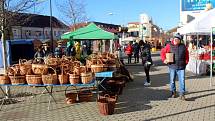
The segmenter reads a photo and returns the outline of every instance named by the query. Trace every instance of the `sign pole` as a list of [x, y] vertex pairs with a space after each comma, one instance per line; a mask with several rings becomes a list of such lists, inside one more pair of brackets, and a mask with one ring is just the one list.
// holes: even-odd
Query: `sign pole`
[[212, 56], [213, 52], [213, 35], [215, 35], [215, 27], [212, 27], [211, 32], [211, 57], [210, 70], [210, 85], [212, 88], [212, 80], [213, 72], [212, 74], [213, 70], [213, 66], [212, 68], [213, 62], [213, 54]]

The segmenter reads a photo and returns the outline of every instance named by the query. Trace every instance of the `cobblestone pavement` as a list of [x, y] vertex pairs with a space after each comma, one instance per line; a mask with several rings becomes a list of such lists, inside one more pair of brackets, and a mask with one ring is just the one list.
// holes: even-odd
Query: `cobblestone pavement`
[[[70, 105], [64, 103], [64, 91], [65, 87], [54, 88], [55, 93], [53, 94], [57, 101], [57, 105], [52, 101], [51, 110], [47, 111], [48, 101], [48, 94], [38, 95], [38, 93], [42, 92], [44, 88], [38, 87], [13, 87], [11, 90], [12, 94], [16, 94], [14, 100], [14, 104], [4, 105], [0, 113], [0, 120], [3, 121], [71, 121], [120, 121], [128, 120], [129, 121], [142, 121], [144, 120], [149, 121], [153, 120], [154, 121], [215, 121], [215, 85], [210, 88], [209, 81], [209, 76], [202, 76], [197, 78], [193, 75], [187, 72], [186, 79], [186, 83], [187, 93], [186, 95], [187, 101], [182, 101], [177, 98], [167, 98], [170, 94], [168, 80], [167, 67], [161, 63], [159, 59], [158, 54], [153, 54], [153, 60], [155, 61], [155, 65], [151, 69], [151, 78], [152, 82], [151, 86], [147, 87], [143, 86], [145, 76], [143, 68], [140, 64], [133, 64], [127, 65], [127, 67], [134, 77], [134, 81], [127, 83], [122, 95], [120, 95], [118, 101], [116, 105], [115, 113], [113, 115], [105, 116], [100, 115], [96, 102], [96, 100], [86, 103], [78, 103]], [[25, 97], [21, 96], [25, 95]]]

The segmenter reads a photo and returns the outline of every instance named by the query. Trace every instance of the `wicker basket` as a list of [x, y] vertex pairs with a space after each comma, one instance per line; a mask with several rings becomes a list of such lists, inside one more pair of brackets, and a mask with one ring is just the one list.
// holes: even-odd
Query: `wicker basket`
[[49, 57], [45, 59], [45, 64], [54, 68], [56, 68], [59, 64], [60, 66], [60, 62], [58, 58], [53, 58]]
[[101, 64], [97, 65], [91, 65], [91, 69], [93, 73], [94, 71], [94, 73], [106, 71], [106, 67], [105, 69], [104, 64]]
[[58, 75], [58, 79], [61, 85], [62, 84], [68, 84], [69, 80], [68, 81], [69, 77], [68, 74], [60, 74], [62, 75]]
[[69, 78], [70, 84], [76, 84], [80, 83], [80, 75], [73, 74], [69, 74]]
[[79, 93], [78, 94], [78, 101], [81, 102], [88, 102], [92, 101], [93, 94], [92, 93], [90, 90], [91, 89], [81, 88]]
[[0, 84], [3, 84], [1, 85], [6, 84], [11, 84], [10, 79], [7, 75], [1, 74], [0, 75]]
[[15, 70], [14, 72], [13, 68], [9, 67], [7, 69], [8, 76], [9, 74], [10, 76], [15, 74]]
[[[52, 84], [58, 84], [58, 82], [56, 70], [51, 67], [47, 68], [48, 69], [52, 69], [54, 72], [54, 74], [52, 74], [42, 75], [42, 80], [43, 84], [49, 84], [47, 85]], [[45, 68], [44, 71], [46, 70]]]
[[80, 67], [76, 67], [78, 66], [74, 67], [73, 73], [77, 75], [80, 75]]
[[42, 76], [40, 75], [32, 75], [28, 73], [31, 71], [29, 71], [26, 76], [26, 78], [27, 84], [32, 85], [41, 85], [42, 83]]
[[68, 81], [69, 76], [68, 75], [65, 71], [64, 68], [66, 66], [62, 65], [61, 68], [61, 73], [62, 74], [58, 75], [58, 79], [61, 85], [62, 84], [68, 84], [68, 83], [69, 79]]
[[85, 66], [80, 66], [80, 74], [86, 72], [87, 71], [87, 67]]
[[14, 85], [25, 84], [26, 83], [26, 79], [25, 76], [21, 75], [15, 75], [13, 76], [9, 76], [10, 80], [11, 80], [11, 84]]
[[27, 74], [30, 69], [31, 71], [32, 65], [30, 64], [21, 64], [20, 67], [20, 74], [22, 75], [26, 75]]
[[22, 75], [26, 75], [31, 68], [32, 70], [32, 65], [28, 63], [24, 63], [28, 61], [25, 59], [19, 59], [19, 64], [20, 74]]
[[48, 72], [48, 66], [43, 64], [32, 64], [32, 70], [34, 74], [42, 74], [46, 75]]
[[73, 91], [68, 92], [68, 88], [65, 89], [65, 93], [66, 101], [67, 104], [71, 104], [77, 102], [78, 94], [77, 89], [78, 88], [74, 87], [75, 88], [75, 92]]
[[85, 73], [81, 73], [81, 81], [83, 84], [87, 84], [91, 82], [93, 78], [92, 72], [83, 72]]
[[112, 115], [114, 112], [116, 100], [116, 98], [112, 98], [107, 94], [104, 96], [99, 96], [97, 103], [98, 103], [99, 110], [100, 114], [105, 115]]

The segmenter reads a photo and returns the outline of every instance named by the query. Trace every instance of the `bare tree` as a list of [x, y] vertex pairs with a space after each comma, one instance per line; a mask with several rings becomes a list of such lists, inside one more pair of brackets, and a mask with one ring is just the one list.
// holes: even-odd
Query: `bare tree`
[[20, 25], [24, 23], [29, 20], [32, 16], [25, 17], [27, 16], [23, 14], [20, 14], [24, 12], [29, 12], [30, 9], [36, 5], [40, 3], [41, 2], [36, 2], [39, 0], [0, 0], [0, 15], [1, 19], [0, 26], [4, 26], [3, 27], [3, 28], [1, 27], [1, 32], [4, 33], [5, 37], [5, 39], [10, 39], [12, 33], [11, 31], [11, 27], [16, 24]]
[[76, 28], [76, 24], [79, 23], [88, 21], [88, 19], [86, 15], [85, 9], [85, 5], [86, 6], [82, 0], [64, 0], [64, 2], [60, 2], [64, 4], [63, 5], [59, 4], [60, 11], [61, 11], [65, 18], [64, 22], [68, 24], [69, 25], [73, 25], [75, 30]]

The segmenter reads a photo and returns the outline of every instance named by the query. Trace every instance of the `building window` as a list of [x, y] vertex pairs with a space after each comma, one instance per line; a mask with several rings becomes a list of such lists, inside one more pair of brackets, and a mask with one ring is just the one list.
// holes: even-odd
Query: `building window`
[[13, 30], [13, 35], [16, 36], [17, 36], [17, 30]]
[[58, 31], [58, 35], [61, 35], [61, 31]]

